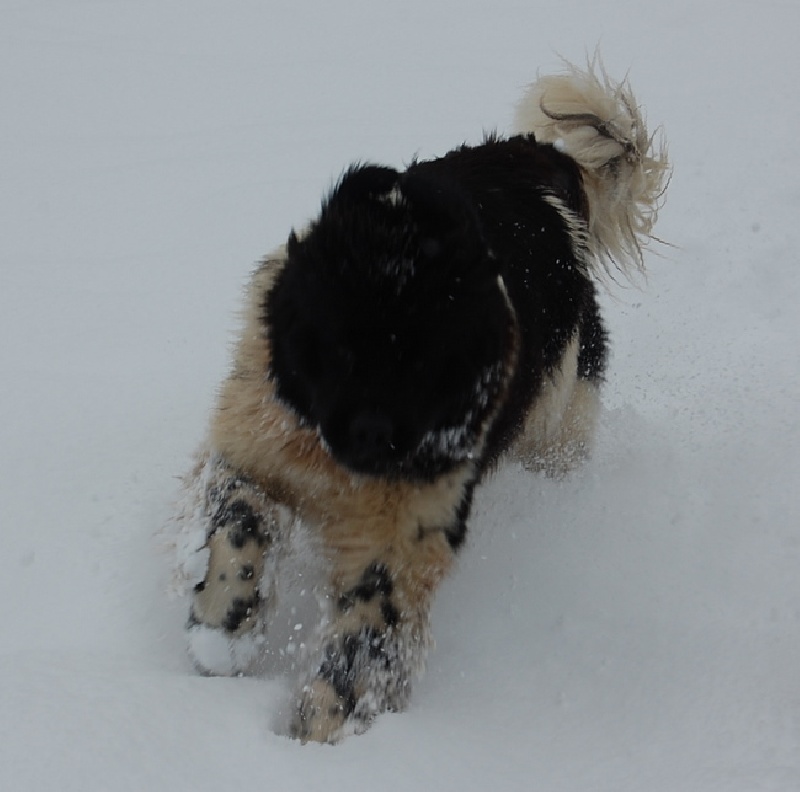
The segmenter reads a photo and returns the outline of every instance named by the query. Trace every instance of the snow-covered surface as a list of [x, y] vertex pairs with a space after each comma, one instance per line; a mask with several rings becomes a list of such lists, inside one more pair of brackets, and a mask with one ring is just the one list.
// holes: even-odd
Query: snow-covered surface
[[[307, 789], [582, 790], [617, 792], [795, 791], [800, 788], [800, 294], [799, 4], [780, 0], [489, 2], [216, 2], [4, 0], [0, 4], [0, 334], [0, 521], [3, 567], [0, 577], [0, 786], [4, 791], [131, 790]], [[431, 157], [490, 128], [508, 129], [514, 100], [538, 69], [558, 68], [557, 53], [576, 61], [600, 42], [610, 74], [628, 71], [652, 122], [664, 122], [676, 171], [657, 233], [675, 246], [649, 257], [650, 278], [644, 290], [616, 289], [605, 301], [615, 352], [596, 457], [561, 484], [504, 468], [480, 493], [459, 570], [443, 587], [432, 616], [437, 645], [408, 713], [385, 716], [366, 734], [333, 747], [298, 744], [274, 733], [277, 712], [284, 708], [297, 614], [288, 609], [271, 647], [276, 661], [264, 679], [195, 676], [181, 636], [187, 601], [167, 596], [173, 558], [159, 532], [224, 372], [241, 290], [252, 264], [315, 211], [323, 189], [354, 158], [400, 164], [414, 153]]]

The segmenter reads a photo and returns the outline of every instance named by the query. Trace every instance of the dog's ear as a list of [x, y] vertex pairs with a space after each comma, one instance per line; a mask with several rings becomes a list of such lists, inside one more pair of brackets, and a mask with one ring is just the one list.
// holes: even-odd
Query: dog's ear
[[399, 175], [394, 168], [383, 166], [366, 164], [353, 166], [345, 172], [331, 197], [331, 203], [342, 201], [358, 201], [371, 198], [375, 198], [389, 194], [397, 184]]

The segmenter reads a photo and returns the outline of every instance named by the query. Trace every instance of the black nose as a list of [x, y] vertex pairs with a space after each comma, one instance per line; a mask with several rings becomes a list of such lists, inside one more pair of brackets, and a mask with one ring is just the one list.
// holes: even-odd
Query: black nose
[[392, 449], [393, 427], [391, 420], [380, 412], [366, 411], [356, 415], [352, 420], [349, 429], [349, 440], [351, 449], [354, 456], [365, 460], [382, 459]]

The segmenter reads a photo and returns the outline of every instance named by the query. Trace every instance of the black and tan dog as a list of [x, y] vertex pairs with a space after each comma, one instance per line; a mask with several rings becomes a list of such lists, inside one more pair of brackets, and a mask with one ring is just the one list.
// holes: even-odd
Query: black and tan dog
[[502, 454], [510, 453], [534, 468], [560, 474], [585, 455], [590, 444], [606, 359], [606, 338], [595, 295], [595, 277], [609, 267], [640, 268], [667, 176], [666, 152], [649, 135], [628, 83], [613, 83], [599, 65], [537, 80], [519, 107], [516, 138], [489, 137], [480, 145], [459, 147], [439, 159], [415, 162], [403, 171], [372, 165], [351, 166], [324, 202], [319, 217], [261, 264], [253, 276], [232, 371], [222, 388], [206, 446], [186, 485], [198, 500], [184, 515], [204, 530], [204, 579], [195, 586], [189, 626], [190, 648], [197, 666], [211, 674], [243, 671], [257, 649], [256, 634], [273, 585], [274, 564], [294, 520], [302, 520], [319, 541], [329, 565], [328, 613], [317, 652], [298, 690], [291, 732], [303, 740], [335, 741], [348, 731], [362, 731], [379, 711], [402, 709], [426, 655], [430, 601], [464, 539], [474, 487]]

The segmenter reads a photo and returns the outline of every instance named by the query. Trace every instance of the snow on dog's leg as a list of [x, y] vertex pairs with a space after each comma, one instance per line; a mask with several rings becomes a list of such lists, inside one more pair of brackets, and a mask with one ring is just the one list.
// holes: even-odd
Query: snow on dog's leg
[[360, 578], [334, 595], [332, 620], [325, 632], [321, 652], [316, 667], [301, 689], [292, 726], [292, 735], [304, 741], [335, 742], [345, 734], [345, 724], [354, 732], [364, 731], [376, 714], [386, 710], [399, 711], [406, 708], [412, 677], [422, 668], [429, 640], [428, 603], [418, 603], [413, 611], [400, 604], [403, 598], [388, 566], [381, 561], [375, 561], [362, 571]]
[[259, 613], [271, 592], [272, 582], [264, 579], [265, 560], [274, 550], [281, 523], [286, 521], [285, 510], [273, 502], [256, 483], [231, 468], [219, 457], [211, 456], [204, 495], [205, 502], [207, 566], [203, 580], [194, 587], [193, 599], [187, 628], [190, 655], [198, 669], [207, 674], [228, 675], [243, 672], [255, 657], [257, 650], [257, 636], [252, 632], [259, 621]]
[[[605, 347], [604, 333], [598, 324], [599, 339], [585, 339], [577, 334], [566, 347], [559, 364], [546, 374], [539, 393], [530, 408], [524, 424], [524, 431], [511, 450], [511, 455], [521, 461], [529, 469], [544, 472], [553, 477], [561, 477], [573, 469], [590, 454], [595, 426], [600, 407], [600, 388]], [[587, 362], [582, 359], [589, 344], [594, 344], [597, 359], [592, 370], [587, 370]]]
[[355, 566], [353, 555], [363, 555], [358, 549], [354, 554], [341, 551], [336, 555], [331, 618], [325, 629], [320, 651], [309, 675], [301, 686], [291, 727], [291, 735], [304, 741], [336, 742], [349, 732], [363, 733], [377, 714], [386, 711], [402, 711], [410, 696], [412, 680], [423, 670], [430, 639], [429, 612], [432, 596], [452, 560], [453, 550], [443, 531], [426, 533], [420, 529], [412, 543], [403, 543], [362, 565]]

